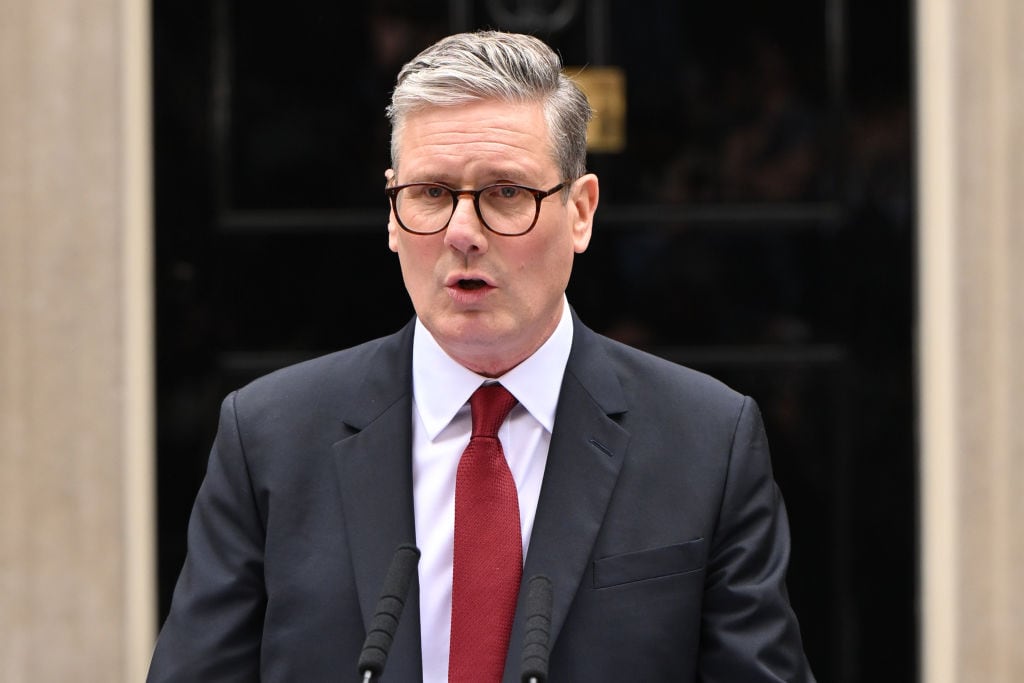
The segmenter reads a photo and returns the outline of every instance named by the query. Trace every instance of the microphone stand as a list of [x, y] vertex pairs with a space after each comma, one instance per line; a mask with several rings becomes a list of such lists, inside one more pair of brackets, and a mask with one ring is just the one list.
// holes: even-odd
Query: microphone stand
[[397, 548], [382, 587], [375, 614], [370, 626], [359, 660], [358, 669], [362, 676], [362, 683], [368, 683], [382, 674], [389, 650], [395, 634], [412, 578], [421, 553], [413, 544], [402, 544]]
[[527, 599], [525, 604], [526, 622], [521, 667], [523, 683], [547, 683], [550, 640], [550, 626], [553, 598], [551, 580], [545, 575], [536, 575], [529, 580]]

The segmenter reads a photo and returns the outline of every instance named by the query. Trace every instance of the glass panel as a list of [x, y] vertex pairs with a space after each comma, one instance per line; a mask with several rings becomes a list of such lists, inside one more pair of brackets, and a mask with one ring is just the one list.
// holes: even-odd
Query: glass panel
[[827, 69], [829, 60], [824, 41], [824, 2], [808, 0], [780, 3], [749, 1], [667, 3], [650, 0], [613, 4], [611, 24], [615, 29], [608, 62], [626, 69], [628, 140], [626, 151], [614, 160], [595, 159], [595, 163], [608, 180], [606, 198], [613, 202], [642, 202], [685, 203], [740, 201], [788, 202], [829, 197], [832, 174], [825, 144], [833, 113], [828, 102]]
[[389, 130], [384, 111], [399, 67], [421, 49], [443, 35], [448, 23], [447, 12], [431, 3], [401, 2], [369, 3], [300, 3], [283, 11], [275, 4], [234, 2], [225, 16], [225, 59], [231, 63], [219, 85], [226, 93], [222, 115], [228, 117], [228, 125], [218, 143], [226, 155], [222, 181], [227, 209], [298, 209], [382, 206], [383, 172], [388, 165]]
[[760, 345], [817, 343], [835, 339], [835, 304], [840, 292], [833, 232], [819, 227], [709, 225], [671, 230], [657, 229], [602, 231], [599, 220], [589, 250], [578, 258], [569, 293], [575, 304], [587, 312], [586, 320], [609, 334], [640, 346], [734, 344]]

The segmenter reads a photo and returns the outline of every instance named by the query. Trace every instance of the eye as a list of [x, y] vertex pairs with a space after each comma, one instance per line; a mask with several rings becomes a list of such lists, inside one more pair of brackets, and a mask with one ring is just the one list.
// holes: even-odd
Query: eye
[[447, 194], [447, 191], [443, 188], [439, 186], [435, 185], [424, 186], [424, 193], [426, 197], [433, 199], [437, 199], [441, 198]]
[[523, 188], [513, 185], [494, 185], [488, 193], [491, 198], [498, 200], [513, 201], [521, 198], [525, 195]]

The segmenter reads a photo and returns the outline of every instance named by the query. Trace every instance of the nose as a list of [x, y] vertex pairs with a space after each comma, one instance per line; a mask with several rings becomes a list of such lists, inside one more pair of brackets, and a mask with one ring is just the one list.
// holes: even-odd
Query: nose
[[458, 194], [455, 209], [446, 230], [444, 239], [446, 245], [464, 254], [486, 252], [488, 244], [486, 230], [475, 210], [472, 193], [467, 192]]

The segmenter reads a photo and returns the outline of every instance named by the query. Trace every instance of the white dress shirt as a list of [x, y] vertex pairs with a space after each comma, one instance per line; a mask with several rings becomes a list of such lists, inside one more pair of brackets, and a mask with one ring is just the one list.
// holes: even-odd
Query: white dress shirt
[[[416, 541], [422, 554], [418, 566], [420, 594], [420, 616], [424, 682], [447, 681], [451, 620], [452, 569], [454, 544], [454, 499], [458, 463], [471, 435], [470, 395], [488, 379], [461, 366], [443, 351], [429, 332], [417, 318], [413, 346], [413, 483]], [[499, 438], [517, 488], [524, 560], [528, 549], [547, 457], [562, 379], [572, 343], [572, 319], [565, 299], [561, 319], [555, 331], [534, 354], [497, 380], [520, 401], [499, 429]]]

